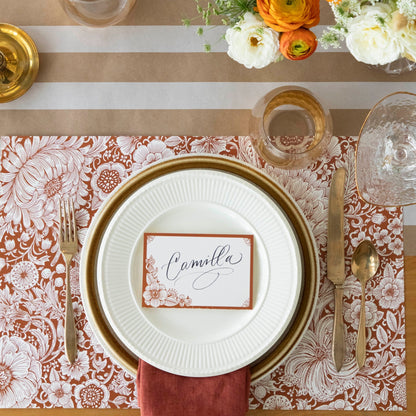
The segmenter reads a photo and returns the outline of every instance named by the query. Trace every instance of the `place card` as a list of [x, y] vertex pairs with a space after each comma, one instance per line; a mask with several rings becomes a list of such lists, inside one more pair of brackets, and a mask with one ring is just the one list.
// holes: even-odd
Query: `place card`
[[229, 309], [252, 309], [253, 303], [253, 235], [183, 234], [161, 233], [144, 233], [142, 307], [159, 308], [206, 308]]

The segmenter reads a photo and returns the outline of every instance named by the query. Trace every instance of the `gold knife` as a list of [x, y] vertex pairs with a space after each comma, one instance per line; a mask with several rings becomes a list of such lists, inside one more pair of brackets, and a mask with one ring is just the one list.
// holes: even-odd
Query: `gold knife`
[[341, 369], [345, 351], [343, 317], [343, 295], [345, 276], [344, 249], [344, 191], [346, 172], [345, 168], [339, 168], [335, 173], [332, 180], [330, 188], [328, 215], [328, 231], [327, 254], [327, 277], [335, 286], [335, 306], [333, 330], [332, 351], [334, 363], [338, 373]]

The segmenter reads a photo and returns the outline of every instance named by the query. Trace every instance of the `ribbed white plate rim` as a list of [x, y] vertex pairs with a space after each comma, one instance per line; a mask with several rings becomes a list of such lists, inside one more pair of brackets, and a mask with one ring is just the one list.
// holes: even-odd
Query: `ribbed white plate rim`
[[[255, 352], [254, 355], [248, 354], [245, 361], [240, 359], [238, 363], [234, 362], [230, 362], [227, 366], [222, 365], [219, 367], [217, 362], [214, 368], [200, 368], [200, 363], [197, 358], [196, 365], [199, 368], [189, 368], [176, 364], [168, 366], [160, 364], [160, 359], [154, 357], [148, 356], [141, 351], [137, 349], [137, 344], [128, 338], [119, 327], [120, 322], [112, 316], [112, 311], [109, 312], [108, 305], [105, 305], [106, 315], [116, 332], [129, 348], [136, 353], [142, 358], [155, 365], [169, 371], [186, 375], [213, 375], [225, 372], [230, 371], [235, 367], [240, 367], [250, 362], [262, 354], [275, 340], [279, 334], [272, 334], [269, 344], [265, 345], [263, 349]], [[277, 211], [280, 218], [286, 225], [288, 232], [291, 233], [291, 238], [294, 243], [296, 238], [291, 230], [284, 213], [279, 211], [276, 207], [275, 202], [270, 200], [265, 194], [253, 185], [242, 179], [227, 173], [210, 171], [210, 175], [215, 175], [223, 181], [226, 177], [230, 181], [231, 187], [238, 184], [248, 190], [251, 186], [250, 192], [256, 194], [260, 191], [262, 195], [263, 202], [276, 213]], [[113, 231], [113, 227], [117, 227], [117, 223], [120, 219], [121, 214], [126, 206], [128, 206], [132, 199], [129, 199], [130, 202], [125, 203], [114, 217], [103, 240], [104, 247], [108, 237]], [[235, 349], [235, 339], [231, 340], [226, 340], [222, 343], [228, 348]], [[176, 172], [168, 175], [177, 175], [175, 176], [191, 175], [194, 177], [195, 172], [184, 171], [189, 173], [180, 172]], [[143, 188], [134, 194], [133, 199], [136, 199], [146, 191], [146, 187]], [[300, 276], [299, 268], [300, 264], [299, 253], [295, 249], [298, 269], [298, 277]], [[197, 356], [199, 353], [192, 350], [184, 356]], [[300, 279], [298, 278], [298, 282], [295, 292], [297, 297], [300, 284]], [[206, 350], [206, 345], [198, 345], [196, 349]], [[265, 322], [255, 322], [257, 329]], [[99, 296], [104, 296], [102, 284]], [[227, 357], [228, 355], [227, 350], [220, 353]], [[198, 178], [202, 174], [207, 174], [198, 170]], [[157, 187], [158, 183], [154, 181], [150, 183]], [[246, 335], [243, 329], [239, 333], [243, 333], [242, 338]], [[156, 338], [153, 342], [159, 345], [158, 341]], [[165, 348], [171, 348], [172, 346], [168, 344]], [[150, 329], [147, 327], [141, 334]], [[241, 342], [241, 336], [236, 338]], [[245, 350], [240, 345], [240, 349]], [[99, 259], [98, 264], [102, 263]], [[109, 302], [102, 302], [105, 304]], [[271, 311], [266, 313], [273, 313]]]

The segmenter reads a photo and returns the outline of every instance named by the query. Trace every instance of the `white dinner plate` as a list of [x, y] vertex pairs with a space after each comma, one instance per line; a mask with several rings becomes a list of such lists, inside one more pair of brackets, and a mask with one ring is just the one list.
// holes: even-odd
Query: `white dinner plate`
[[[286, 331], [296, 311], [302, 287], [302, 261], [297, 238], [284, 212], [271, 198], [255, 185], [233, 174], [209, 169], [188, 169], [167, 174], [157, 178], [137, 190], [122, 204], [114, 215], [102, 238], [97, 261], [97, 281], [99, 297], [106, 317], [115, 333], [132, 352], [149, 363], [165, 371], [186, 376], [213, 376], [229, 372], [249, 364], [267, 352]], [[198, 309], [154, 309], [141, 307], [143, 232], [254, 234], [254, 265], [253, 310]]]

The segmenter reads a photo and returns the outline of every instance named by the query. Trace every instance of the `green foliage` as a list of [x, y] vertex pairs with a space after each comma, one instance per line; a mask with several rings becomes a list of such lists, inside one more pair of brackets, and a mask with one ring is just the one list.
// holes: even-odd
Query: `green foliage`
[[333, 30], [327, 30], [329, 31], [324, 31], [320, 39], [320, 42], [323, 47], [323, 48], [327, 49], [330, 47], [336, 48], [340, 48], [340, 45], [341, 37], [339, 33]]
[[385, 23], [385, 19], [380, 16], [377, 16], [376, 18], [377, 22], [381, 25], [379, 26], [385, 26], [386, 22]]
[[[211, 20], [213, 16], [220, 16], [222, 24], [225, 26], [230, 26], [237, 30], [242, 30], [237, 25], [247, 11], [255, 14], [254, 9], [257, 3], [257, 0], [212, 0], [202, 5], [203, 1], [199, 0], [194, 0], [196, 5], [198, 16], [191, 18], [186, 18], [182, 19], [182, 23], [189, 28], [193, 20], [201, 18], [206, 26], [211, 25]], [[196, 32], [201, 37], [205, 32], [203, 27], [199, 27]], [[204, 48], [205, 52], [211, 52], [211, 44], [204, 44]], [[223, 35], [221, 39], [225, 38]]]
[[197, 7], [197, 12], [202, 18], [205, 24], [206, 25], [210, 25], [212, 16], [222, 16], [222, 20], [223, 24], [233, 26], [239, 21], [246, 12], [250, 12], [253, 13], [256, 6], [256, 0], [215, 0], [212, 2], [208, 2], [205, 7], [201, 7], [199, 0], [195, 0]]

